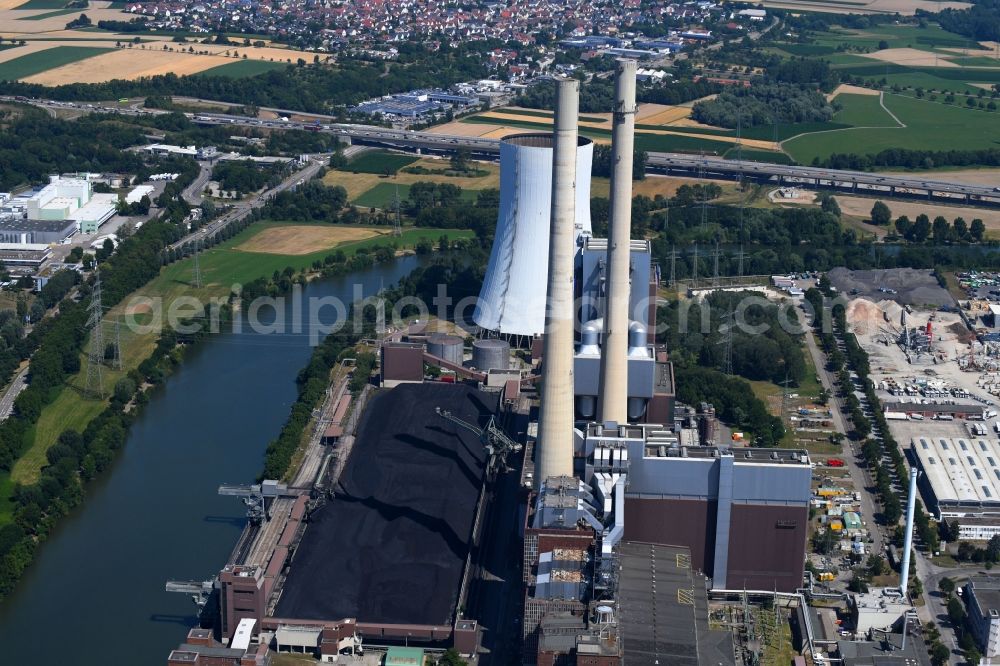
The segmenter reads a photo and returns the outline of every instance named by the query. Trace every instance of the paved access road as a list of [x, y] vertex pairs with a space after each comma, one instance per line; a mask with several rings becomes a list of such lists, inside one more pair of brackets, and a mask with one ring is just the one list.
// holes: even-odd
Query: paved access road
[[310, 181], [326, 163], [324, 159], [313, 160], [306, 166], [295, 172], [275, 187], [252, 199], [236, 203], [233, 208], [213, 220], [208, 224], [191, 233], [169, 246], [170, 249], [178, 249], [186, 244], [204, 239], [215, 234], [228, 225], [245, 217], [254, 209], [263, 207], [271, 197], [300, 183]]
[[4, 393], [0, 399], [0, 422], [12, 414], [14, 402], [19, 393], [27, 387], [27, 378], [29, 367], [26, 363], [23, 368], [14, 376]]

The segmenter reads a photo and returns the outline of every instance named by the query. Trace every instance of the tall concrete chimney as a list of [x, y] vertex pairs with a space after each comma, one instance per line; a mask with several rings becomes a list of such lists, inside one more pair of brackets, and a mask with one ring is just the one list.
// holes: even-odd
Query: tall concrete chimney
[[902, 564], [900, 574], [900, 592], [905, 600], [907, 593], [910, 560], [910, 553], [912, 546], [912, 539], [914, 523], [914, 516], [917, 487], [917, 477], [918, 471], [911, 467], [906, 516], [904, 546]]
[[542, 382], [538, 438], [539, 451], [535, 482], [536, 490], [547, 479], [554, 476], [572, 476], [574, 444], [574, 388], [573, 365], [574, 341], [573, 283], [574, 279], [576, 172], [577, 161], [579, 84], [577, 80], [562, 80], [557, 83], [556, 105], [554, 122], [551, 211]]
[[604, 421], [627, 422], [627, 399], [628, 371], [627, 358], [629, 326], [630, 276], [630, 239], [635, 116], [636, 60], [622, 60], [616, 61], [615, 96], [612, 143], [612, 166], [610, 186], [610, 222], [607, 260], [606, 307], [599, 387], [599, 418]]

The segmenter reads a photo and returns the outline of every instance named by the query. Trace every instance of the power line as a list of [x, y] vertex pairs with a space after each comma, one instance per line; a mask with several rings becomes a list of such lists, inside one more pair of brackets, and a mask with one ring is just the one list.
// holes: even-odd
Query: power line
[[698, 278], [698, 244], [695, 242], [693, 250], [693, 257], [692, 280], [692, 288], [696, 285]]
[[197, 240], [195, 241], [194, 258], [192, 285], [195, 288], [202, 288], [202, 279], [200, 267], [200, 258], [199, 260], [200, 251]]
[[675, 246], [672, 245], [670, 255], [670, 271], [669, 284], [673, 287], [676, 283], [676, 260], [678, 256]]
[[101, 303], [101, 284], [99, 271], [95, 271], [95, 281], [90, 304], [88, 308], [89, 314], [87, 326], [91, 333], [91, 345], [90, 352], [87, 357], [87, 374], [85, 388], [85, 394], [103, 399], [104, 395], [102, 366], [104, 351], [102, 331], [103, 319], [103, 309]]
[[114, 337], [113, 350], [112, 367], [117, 370], [123, 370], [123, 363], [121, 343], [121, 324], [120, 319], [116, 318], [114, 321]]

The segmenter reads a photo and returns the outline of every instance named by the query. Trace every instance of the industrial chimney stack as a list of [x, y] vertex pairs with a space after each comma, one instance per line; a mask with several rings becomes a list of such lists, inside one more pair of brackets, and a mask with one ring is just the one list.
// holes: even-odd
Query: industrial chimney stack
[[638, 64], [633, 60], [618, 60], [616, 64], [615, 105], [613, 116], [612, 165], [610, 188], [610, 222], [606, 279], [606, 306], [599, 389], [599, 418], [604, 421], [627, 422], [628, 350], [630, 283], [630, 238], [634, 149], [636, 68]]
[[554, 123], [551, 210], [543, 363], [543, 381], [541, 390], [538, 441], [539, 452], [535, 483], [537, 489], [548, 478], [555, 476], [572, 476], [574, 443], [574, 389], [573, 366], [574, 341], [573, 282], [574, 278], [576, 174], [577, 160], [579, 85], [576, 80], [562, 80], [557, 83], [556, 105]]
[[918, 471], [911, 467], [908, 495], [905, 527], [904, 546], [900, 576], [900, 584], [899, 586], [902, 597], [906, 599], [908, 584], [908, 579], [910, 563], [910, 554], [912, 546], [912, 540], [914, 525], [914, 516], [917, 487], [917, 479]]

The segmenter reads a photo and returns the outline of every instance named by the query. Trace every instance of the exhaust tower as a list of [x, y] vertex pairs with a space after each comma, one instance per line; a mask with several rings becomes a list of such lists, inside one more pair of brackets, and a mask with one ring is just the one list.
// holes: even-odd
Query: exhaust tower
[[623, 60], [616, 61], [615, 104], [613, 113], [612, 162], [610, 189], [610, 219], [607, 257], [606, 306], [599, 386], [599, 418], [604, 421], [627, 422], [628, 355], [630, 283], [630, 238], [635, 116], [636, 60]]
[[535, 481], [536, 489], [549, 477], [572, 476], [574, 443], [574, 384], [573, 380], [574, 330], [574, 259], [576, 251], [576, 234], [574, 228], [576, 216], [579, 83], [575, 79], [557, 81], [553, 141], [551, 206], [544, 335], [543, 380], [540, 398], [538, 468]]

